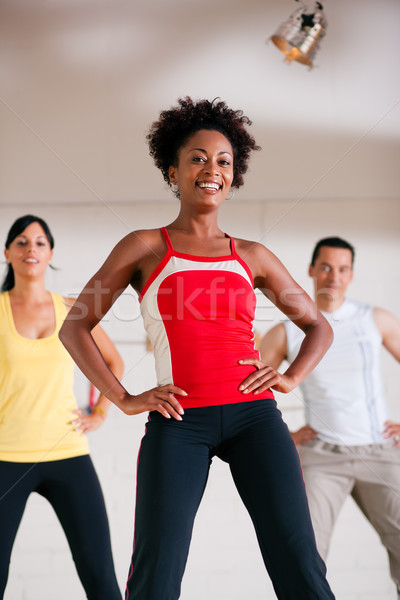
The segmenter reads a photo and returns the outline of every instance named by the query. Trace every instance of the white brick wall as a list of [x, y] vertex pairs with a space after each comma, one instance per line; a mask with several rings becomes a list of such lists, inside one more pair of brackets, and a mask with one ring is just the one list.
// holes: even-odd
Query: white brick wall
[[[277, 254], [299, 282], [311, 293], [311, 285], [306, 274], [312, 246], [316, 240], [327, 235], [341, 235], [357, 246], [356, 275], [351, 290], [352, 297], [384, 306], [400, 316], [398, 306], [400, 281], [398, 272], [400, 203], [396, 200], [342, 200], [304, 201], [286, 215], [294, 202], [232, 202], [224, 207], [220, 225], [230, 234], [261, 240]], [[275, 597], [261, 560], [251, 523], [232, 483], [228, 467], [215, 459], [206, 492], [196, 521], [191, 551], [183, 584], [182, 600], [266, 599]], [[175, 200], [161, 204], [113, 204], [111, 213], [106, 206], [89, 207], [47, 206], [3, 206], [0, 210], [0, 241], [4, 240], [8, 229], [14, 219], [28, 212], [34, 212], [48, 221], [56, 239], [54, 264], [61, 269], [49, 274], [49, 288], [64, 294], [79, 290], [104, 259], [113, 245], [131, 229], [162, 225], [172, 220], [177, 208]], [[5, 600], [82, 600], [84, 596], [61, 528], [49, 505], [34, 494], [30, 499], [15, 543]], [[123, 590], [129, 564], [132, 544], [136, 457], [146, 416], [126, 417], [113, 407], [103, 428], [90, 435], [91, 452], [103, 489], [108, 510], [117, 576]], [[336, 528], [327, 565], [329, 577], [338, 600], [394, 600], [396, 596], [389, 575], [386, 555], [375, 533], [350, 499], [345, 505]], [[133, 392], [152, 386], [154, 382], [153, 357], [146, 350], [144, 333], [134, 300], [125, 297], [105, 320], [104, 326], [116, 343], [125, 360], [124, 384]], [[398, 366], [392, 358], [385, 356], [383, 365], [391, 415], [400, 420], [397, 389], [399, 380]], [[293, 396], [278, 399], [289, 427], [302, 425], [301, 401]], [[281, 317], [264, 302], [258, 310], [257, 331], [262, 334]], [[80, 404], [87, 402], [88, 385], [77, 372], [77, 393]], [[129, 303], [135, 316], [133, 321], [127, 320]]]

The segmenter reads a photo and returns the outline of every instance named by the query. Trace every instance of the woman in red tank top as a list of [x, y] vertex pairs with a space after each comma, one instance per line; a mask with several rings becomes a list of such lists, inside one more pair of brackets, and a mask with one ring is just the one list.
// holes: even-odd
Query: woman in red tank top
[[[264, 561], [279, 599], [289, 600], [330, 599], [334, 598], [325, 577], [325, 566], [316, 549], [298, 457], [292, 440], [277, 408], [271, 390], [289, 392], [314, 368], [332, 342], [331, 327], [276, 257], [260, 243], [231, 238], [218, 227], [218, 211], [232, 189], [241, 187], [251, 151], [260, 149], [247, 130], [250, 120], [221, 101], [193, 101], [188, 97], [160, 115], [147, 134], [152, 158], [180, 202], [178, 217], [165, 228], [135, 231], [122, 239], [80, 295], [59, 336], [85, 375], [127, 415], [150, 411], [139, 454], [138, 466], [134, 550], [126, 591], [126, 600], [176, 600], [179, 596], [195, 515], [204, 491], [211, 461], [214, 455], [229, 463], [236, 485], [255, 525]], [[129, 284], [139, 293], [144, 323], [155, 351], [158, 386], [135, 396], [129, 393], [107, 368], [89, 333]], [[258, 288], [307, 334], [297, 358], [284, 374], [262, 363], [254, 346], [252, 327], [255, 305], [254, 288]], [[95, 289], [110, 290], [96, 300]]]

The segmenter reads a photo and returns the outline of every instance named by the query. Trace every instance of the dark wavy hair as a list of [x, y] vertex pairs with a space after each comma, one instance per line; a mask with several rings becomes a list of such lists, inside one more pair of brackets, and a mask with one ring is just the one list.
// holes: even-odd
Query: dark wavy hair
[[177, 100], [179, 105], [160, 113], [160, 118], [152, 124], [146, 137], [149, 143], [150, 153], [154, 160], [156, 166], [161, 170], [164, 180], [171, 186], [168, 172], [170, 166], [177, 166], [179, 149], [184, 145], [190, 136], [202, 129], [215, 130], [223, 134], [229, 141], [233, 150], [233, 176], [232, 187], [237, 188], [243, 185], [243, 174], [247, 171], [249, 158], [251, 150], [260, 150], [255, 141], [245, 128], [252, 123], [248, 117], [243, 115], [243, 111], [230, 109], [223, 101], [217, 98], [212, 101], [202, 100], [195, 102], [188, 96]]
[[[42, 228], [49, 242], [51, 249], [54, 249], [54, 239], [49, 227], [43, 219], [33, 215], [24, 215], [15, 221], [9, 230], [5, 244], [5, 248], [8, 249], [10, 245], [18, 235], [20, 235], [31, 223], [37, 222]], [[3, 292], [11, 290], [15, 284], [14, 272], [11, 264], [8, 264], [8, 268], [0, 290]]]
[[353, 246], [349, 243], [341, 238], [337, 237], [328, 237], [318, 241], [313, 251], [311, 261], [311, 265], [314, 266], [315, 262], [318, 257], [319, 251], [321, 247], [329, 247], [346, 249], [351, 252], [352, 260], [352, 265], [354, 264], [355, 254], [355, 250]]

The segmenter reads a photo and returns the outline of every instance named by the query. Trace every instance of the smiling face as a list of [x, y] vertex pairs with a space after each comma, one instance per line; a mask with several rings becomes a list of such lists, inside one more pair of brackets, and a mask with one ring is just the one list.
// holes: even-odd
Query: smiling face
[[7, 262], [13, 267], [15, 277], [30, 278], [28, 279], [44, 277], [46, 269], [52, 258], [53, 254], [49, 241], [43, 229], [39, 223], [33, 222], [20, 234], [16, 236], [9, 246], [4, 252]]
[[323, 310], [331, 311], [337, 309], [344, 301], [347, 288], [353, 278], [352, 255], [351, 251], [345, 248], [341, 248], [322, 246], [319, 250], [314, 265], [310, 265], [309, 270], [309, 275], [314, 278], [315, 293], [317, 304]]
[[171, 183], [178, 185], [180, 198], [182, 203], [193, 203], [208, 206], [219, 206], [225, 198], [230, 188], [233, 178], [233, 149], [228, 139], [220, 132], [213, 130], [199, 130], [188, 139], [178, 152], [177, 166], [170, 166], [169, 175]]

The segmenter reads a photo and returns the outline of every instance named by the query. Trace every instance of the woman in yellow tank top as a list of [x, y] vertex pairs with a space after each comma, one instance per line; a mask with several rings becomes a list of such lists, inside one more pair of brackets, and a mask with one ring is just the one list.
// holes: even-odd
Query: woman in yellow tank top
[[[52, 505], [66, 534], [77, 570], [88, 600], [121, 600], [114, 570], [108, 524], [102, 493], [90, 456], [85, 433], [98, 428], [104, 422], [110, 402], [102, 394], [89, 415], [78, 410], [73, 391], [73, 361], [58, 339], [58, 332], [72, 302], [45, 289], [45, 275], [52, 258], [54, 241], [48, 226], [43, 220], [32, 215], [27, 215], [16, 220], [9, 232], [5, 252], [8, 268], [0, 296], [0, 582], [0, 599], [4, 596], [12, 548], [28, 497], [34, 491], [45, 497]], [[99, 325], [93, 333], [109, 367], [118, 378], [122, 375], [123, 363], [115, 347]]]

